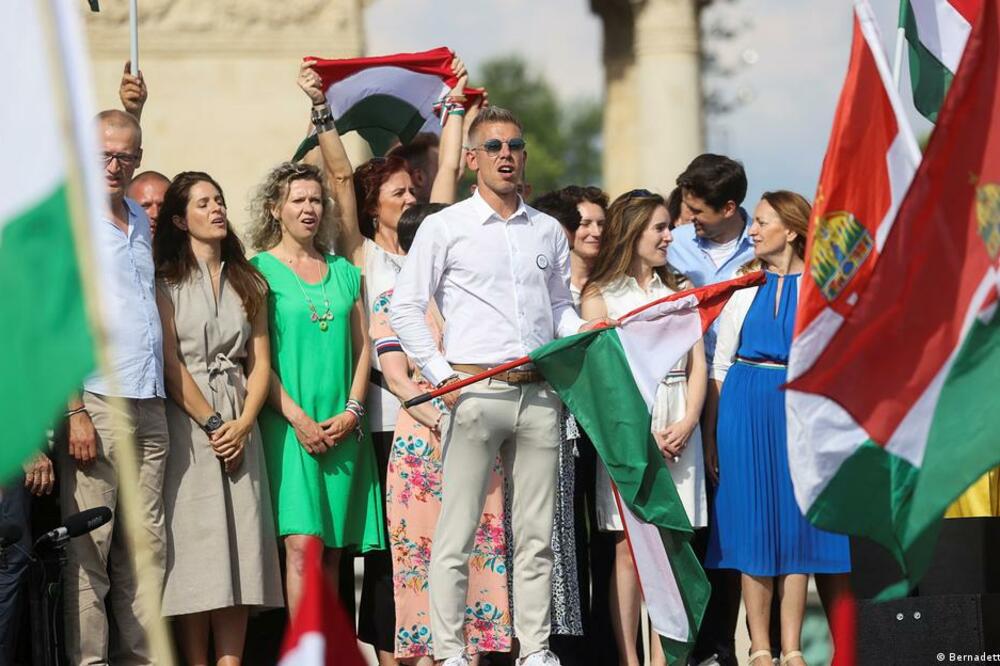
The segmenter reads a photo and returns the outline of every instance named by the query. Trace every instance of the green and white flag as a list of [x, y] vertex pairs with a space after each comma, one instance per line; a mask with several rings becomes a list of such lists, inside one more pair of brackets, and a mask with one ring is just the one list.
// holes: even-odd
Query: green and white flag
[[910, 74], [914, 105], [920, 113], [933, 122], [937, 121], [937, 115], [961, 59], [969, 35], [982, 4], [982, 0], [900, 0], [899, 27], [904, 30], [908, 45]]
[[[0, 109], [0, 260], [0, 405], [0, 483], [6, 480], [46, 439], [46, 431], [56, 423], [68, 398], [95, 364], [94, 349], [85, 311], [78, 250], [73, 231], [72, 215], [95, 220], [100, 189], [95, 160], [86, 159], [83, 171], [73, 155], [96, 155], [89, 101], [89, 78], [74, 4], [58, 0], [18, 0], [4, 5], [0, 36], [0, 87], [5, 93]], [[74, 207], [72, 201], [88, 202]]]
[[592, 441], [617, 490], [619, 504], [643, 595], [653, 628], [659, 634], [669, 664], [686, 664], [709, 596], [709, 584], [690, 543], [693, 531], [670, 473], [651, 435], [651, 409], [657, 386], [681, 357], [688, 353], [721, 311], [733, 291], [762, 282], [762, 274], [758, 272], [727, 282], [673, 294], [621, 318], [622, 326], [591, 331], [555, 341], [528, 355], [564, 401]]

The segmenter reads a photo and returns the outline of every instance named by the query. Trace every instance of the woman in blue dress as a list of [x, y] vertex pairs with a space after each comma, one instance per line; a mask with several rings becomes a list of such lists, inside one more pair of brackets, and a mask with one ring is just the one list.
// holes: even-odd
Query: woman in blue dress
[[765, 269], [766, 282], [759, 287], [735, 293], [722, 313], [711, 377], [721, 384], [715, 438], [706, 432], [706, 468], [717, 481], [705, 567], [740, 570], [751, 641], [750, 666], [772, 663], [769, 629], [772, 599], [776, 588], [780, 601], [781, 665], [803, 666], [800, 641], [809, 574], [845, 574], [850, 568], [848, 538], [814, 528], [802, 514], [794, 497], [788, 460], [784, 393], [780, 387], [785, 383], [811, 206], [798, 194], [781, 191], [764, 194], [748, 232], [755, 249], [755, 268]]

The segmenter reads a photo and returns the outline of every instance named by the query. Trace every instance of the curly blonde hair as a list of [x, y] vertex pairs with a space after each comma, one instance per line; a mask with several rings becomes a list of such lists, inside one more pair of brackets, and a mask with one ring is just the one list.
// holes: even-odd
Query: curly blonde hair
[[318, 231], [314, 239], [315, 248], [324, 254], [331, 250], [336, 231], [335, 207], [330, 193], [320, 169], [310, 164], [287, 162], [283, 162], [272, 169], [257, 188], [249, 204], [249, 221], [247, 225], [247, 236], [250, 246], [257, 252], [268, 251], [280, 242], [282, 231], [280, 220], [272, 213], [275, 208], [280, 209], [287, 199], [290, 183], [299, 180], [308, 180], [318, 183], [322, 189], [323, 208]]

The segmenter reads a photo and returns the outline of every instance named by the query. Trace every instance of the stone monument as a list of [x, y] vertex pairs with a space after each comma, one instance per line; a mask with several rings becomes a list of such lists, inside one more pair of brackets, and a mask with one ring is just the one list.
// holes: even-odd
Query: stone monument
[[[364, 51], [363, 19], [364, 0], [139, 0], [139, 63], [149, 89], [149, 99], [143, 112], [144, 154], [140, 170], [154, 169], [171, 177], [182, 170], [203, 170], [215, 177], [225, 190], [230, 219], [238, 228], [243, 224], [248, 196], [267, 170], [279, 161], [290, 158], [309, 126], [309, 101], [295, 84], [299, 60], [306, 55], [334, 58], [360, 56]], [[128, 0], [101, 0], [99, 13], [90, 12], [85, 2], [79, 2], [87, 29], [98, 108], [122, 108], [117, 96], [120, 78], [129, 53]]]

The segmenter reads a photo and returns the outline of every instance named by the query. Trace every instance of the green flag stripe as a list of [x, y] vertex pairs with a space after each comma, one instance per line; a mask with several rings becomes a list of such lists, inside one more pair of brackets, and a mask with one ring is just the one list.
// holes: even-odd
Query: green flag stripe
[[953, 74], [925, 47], [921, 41], [915, 16], [909, 2], [904, 0], [901, 6], [900, 23], [904, 29], [908, 45], [910, 74], [914, 105], [920, 113], [933, 122], [936, 122], [938, 112], [953, 78]]
[[651, 417], [644, 401], [632, 378], [626, 354], [614, 328], [584, 333], [554, 341], [530, 354], [536, 366], [558, 393], [590, 438], [618, 489], [621, 499], [637, 517], [658, 527], [676, 580], [682, 595], [692, 634], [690, 643], [682, 643], [660, 638], [670, 663], [682, 663], [692, 646], [695, 633], [701, 621], [710, 591], [704, 572], [690, 544], [693, 531], [668, 470], [650, 432]]
[[905, 579], [883, 591], [881, 598], [900, 596], [918, 583], [930, 564], [942, 516], [952, 502], [986, 471], [1000, 464], [1000, 411], [995, 408], [993, 387], [1000, 374], [1000, 316], [996, 312], [986, 325], [977, 319], [966, 337], [944, 384], [936, 406], [921, 467], [917, 468], [869, 440], [844, 462], [808, 512], [808, 517], [815, 525], [828, 530], [868, 537], [883, 545], [901, 565]]
[[[369, 144], [374, 154], [380, 156], [385, 154], [398, 137], [399, 141], [407, 143], [419, 132], [427, 120], [418, 109], [401, 98], [385, 94], [369, 95], [352, 106], [348, 112], [336, 119], [335, 124], [338, 132], [341, 136], [351, 131], [357, 131]], [[310, 150], [318, 145], [318, 138], [314, 134], [306, 137], [296, 150], [292, 160], [297, 162]]]
[[[43, 434], [65, 408], [66, 400], [94, 365], [93, 347], [87, 324], [71, 227], [66, 188], [61, 185], [36, 205], [0, 225], [0, 280], [5, 294], [0, 300], [0, 369], [0, 399], [7, 413], [19, 416], [5, 421], [0, 448], [0, 480], [8, 478], [32, 452], [43, 444]], [[33, 353], [18, 353], [33, 349]]]

